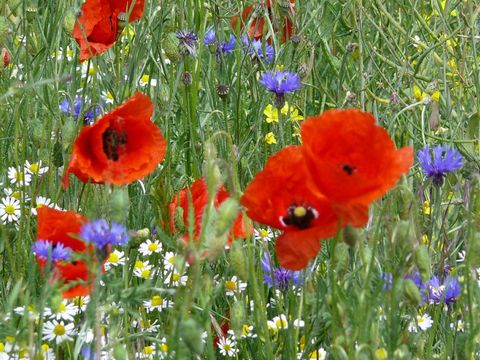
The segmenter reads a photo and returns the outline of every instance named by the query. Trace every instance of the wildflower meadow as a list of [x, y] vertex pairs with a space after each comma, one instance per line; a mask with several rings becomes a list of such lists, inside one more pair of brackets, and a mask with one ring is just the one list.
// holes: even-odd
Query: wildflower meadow
[[405, 359], [480, 359], [480, 2], [471, 0], [387, 1], [293, 0], [1, 0], [0, 9], [0, 359], [251, 359]]

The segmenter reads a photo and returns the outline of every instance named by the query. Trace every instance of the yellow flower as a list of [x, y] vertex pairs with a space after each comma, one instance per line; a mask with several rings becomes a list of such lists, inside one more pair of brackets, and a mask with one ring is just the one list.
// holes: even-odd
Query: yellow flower
[[429, 241], [428, 235], [426, 234], [425, 233], [422, 237], [422, 243], [426, 245], [428, 245]]
[[426, 215], [431, 215], [431, 209], [430, 202], [429, 200], [425, 200], [423, 206], [423, 213]]
[[413, 94], [416, 100], [418, 101], [422, 101], [427, 96], [425, 92], [421, 91], [421, 90], [418, 86], [414, 85], [413, 90]]
[[263, 112], [266, 117], [266, 119], [265, 119], [267, 123], [278, 122], [279, 120], [279, 116], [278, 109], [273, 106], [270, 104], [268, 104], [264, 110], [264, 112]]
[[275, 136], [273, 132], [270, 132], [266, 134], [264, 139], [266, 143], [270, 145], [278, 143], [277, 142]]
[[388, 353], [386, 349], [384, 348], [380, 348], [375, 351], [375, 358], [378, 360], [384, 360], [388, 359]]
[[438, 102], [440, 98], [440, 93], [438, 90], [436, 91], [430, 95], [430, 97], [433, 101]]

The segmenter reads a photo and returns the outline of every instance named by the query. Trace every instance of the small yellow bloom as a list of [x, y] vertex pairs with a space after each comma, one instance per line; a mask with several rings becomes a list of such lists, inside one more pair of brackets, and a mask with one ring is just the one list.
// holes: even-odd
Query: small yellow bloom
[[421, 91], [421, 90], [418, 86], [414, 85], [413, 90], [413, 94], [416, 100], [418, 101], [422, 101], [427, 96], [425, 92]]
[[422, 237], [422, 243], [426, 245], [428, 245], [429, 241], [428, 235], [426, 234], [425, 233]]
[[440, 93], [438, 90], [436, 91], [430, 95], [430, 97], [433, 101], [438, 102], [440, 98]]
[[426, 215], [431, 215], [431, 209], [430, 202], [429, 200], [425, 200], [423, 206], [423, 213]]
[[266, 121], [267, 123], [278, 122], [279, 120], [279, 116], [278, 109], [273, 106], [270, 104], [268, 104], [264, 110], [264, 112], [263, 112], [266, 117]]
[[380, 348], [375, 351], [375, 358], [378, 360], [384, 360], [388, 359], [388, 353], [386, 349], [384, 348]]
[[266, 134], [264, 139], [266, 143], [270, 145], [278, 143], [277, 142], [275, 136], [273, 132], [270, 132]]

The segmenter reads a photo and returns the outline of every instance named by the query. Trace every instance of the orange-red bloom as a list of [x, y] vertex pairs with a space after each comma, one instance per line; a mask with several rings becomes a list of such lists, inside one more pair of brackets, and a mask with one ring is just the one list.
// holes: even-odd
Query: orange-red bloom
[[82, 5], [81, 14], [75, 23], [73, 31], [73, 36], [80, 45], [80, 62], [105, 51], [111, 47], [116, 40], [121, 29], [119, 26], [119, 18], [124, 14], [129, 14], [128, 22], [131, 22], [141, 18], [143, 14], [145, 0], [88, 0]]
[[[261, 4], [253, 4], [244, 9], [242, 13], [240, 27], [243, 28], [247, 23], [249, 24], [247, 33], [249, 38], [257, 40], [263, 38], [265, 24], [264, 11]], [[283, 16], [282, 21], [282, 42], [284, 42], [291, 37], [293, 29], [292, 17], [294, 13], [295, 0], [290, 0], [290, 6], [287, 14]], [[275, 2], [275, 0], [267, 0], [265, 4], [269, 19], [269, 21], [273, 24], [275, 33], [278, 33], [277, 23], [272, 15], [272, 6]], [[236, 16], [232, 18], [232, 27], [235, 29], [237, 25], [238, 18]], [[270, 38], [267, 37], [267, 41], [270, 42]]]
[[[37, 240], [49, 240], [53, 245], [60, 244], [71, 249], [73, 253], [87, 253], [87, 251], [91, 251], [91, 247], [87, 246], [84, 242], [74, 236], [80, 234], [80, 229], [88, 220], [84, 217], [76, 213], [69, 211], [62, 211], [44, 206], [38, 209], [38, 215]], [[93, 275], [89, 270], [87, 264], [82, 260], [72, 261], [57, 261], [52, 264], [53, 268], [53, 272], [50, 281], [55, 282], [59, 281], [64, 283], [67, 287], [61, 294], [66, 298], [88, 295], [90, 291], [91, 287], [90, 283], [93, 279]], [[40, 267], [43, 269], [47, 263], [45, 259], [37, 258]]]
[[408, 171], [413, 162], [413, 152], [411, 147], [397, 149], [385, 130], [375, 124], [375, 120], [370, 114], [356, 110], [330, 110], [319, 116], [311, 117], [304, 122], [301, 129], [303, 145], [287, 147], [269, 158], [265, 167], [247, 187], [240, 203], [246, 207], [248, 216], [258, 222], [283, 230], [276, 243], [276, 250], [281, 266], [293, 270], [304, 268], [320, 249], [320, 240], [332, 236], [336, 233], [339, 223], [342, 227], [348, 224], [358, 227], [362, 226], [368, 221], [368, 206], [394, 186], [402, 174]]
[[241, 199], [241, 204], [246, 207], [248, 216], [255, 221], [283, 230], [283, 234], [277, 239], [276, 250], [280, 263], [283, 267], [294, 270], [304, 268], [312, 258], [316, 256], [320, 248], [320, 240], [332, 236], [336, 233], [338, 225], [338, 218], [328, 199], [316, 190], [315, 185], [306, 164], [302, 150], [300, 146], [290, 146], [281, 150], [269, 158], [264, 168], [247, 187]]
[[310, 171], [317, 187], [334, 205], [336, 210], [341, 214], [344, 222], [349, 222], [356, 226], [362, 226], [368, 220], [358, 215], [357, 209], [368, 205], [383, 195], [396, 184], [402, 174], [406, 173], [413, 164], [413, 148], [405, 147], [397, 150], [392, 140], [385, 129], [376, 125], [374, 117], [369, 113], [354, 109], [326, 111], [321, 115], [308, 118], [302, 125], [301, 132], [305, 157]]
[[[209, 197], [207, 185], [205, 179], [202, 178], [197, 180], [188, 187], [186, 187], [177, 193], [172, 200], [169, 206], [170, 220], [170, 227], [172, 232], [176, 232], [174, 221], [176, 209], [183, 208], [183, 222], [188, 230], [189, 224], [189, 214], [193, 209], [194, 229], [194, 236], [195, 240], [200, 234], [203, 216]], [[245, 228], [243, 216], [239, 213], [235, 220], [230, 234], [227, 243], [231, 244], [232, 240], [236, 238], [247, 238], [247, 229]], [[217, 209], [229, 196], [229, 194], [223, 185], [218, 188], [215, 196], [213, 205]], [[184, 240], [188, 240], [188, 234], [184, 234]], [[250, 233], [254, 230], [250, 228]]]
[[160, 130], [151, 119], [153, 111], [153, 104], [147, 96], [141, 93], [137, 93], [125, 103], [106, 115], [94, 124], [83, 128], [75, 141], [71, 158], [66, 171], [62, 179], [63, 188], [67, 188], [69, 184], [69, 173], [73, 173], [83, 182], [108, 183], [116, 185], [123, 185], [144, 177], [154, 170], [157, 165], [164, 159], [166, 148], [166, 143]]

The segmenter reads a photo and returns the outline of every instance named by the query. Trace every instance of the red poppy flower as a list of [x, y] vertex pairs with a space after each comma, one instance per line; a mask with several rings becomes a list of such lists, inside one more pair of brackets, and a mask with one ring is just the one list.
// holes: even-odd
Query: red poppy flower
[[[253, 39], [260, 40], [263, 36], [265, 21], [263, 14], [262, 4], [253, 4], [244, 9], [242, 13], [242, 20], [240, 25], [241, 29], [246, 23], [250, 23], [248, 30], [248, 38]], [[293, 24], [291, 18], [294, 13], [295, 0], [290, 0], [290, 6], [287, 15], [283, 16], [283, 21], [282, 42], [284, 42], [291, 37], [293, 29]], [[278, 33], [278, 29], [275, 26], [276, 21], [274, 21], [272, 14], [272, 6], [275, 2], [275, 0], [267, 0], [265, 5], [270, 21], [274, 26], [274, 31]], [[232, 27], [236, 29], [238, 17], [232, 17]], [[257, 17], [257, 12], [260, 12], [261, 16]], [[270, 38], [266, 40], [270, 43]]]
[[300, 146], [290, 146], [281, 150], [269, 158], [264, 168], [247, 187], [241, 199], [241, 204], [246, 207], [247, 214], [250, 218], [260, 223], [285, 231], [276, 241], [276, 251], [280, 264], [287, 269], [296, 270], [304, 268], [312, 258], [316, 256], [320, 248], [320, 240], [332, 236], [336, 233], [338, 225], [338, 218], [332, 207], [330, 201], [317, 190], [306, 163]]
[[73, 36], [80, 45], [80, 62], [105, 51], [111, 47], [117, 39], [119, 32], [119, 17], [122, 13], [126, 14], [130, 14], [128, 19], [129, 23], [142, 17], [144, 8], [144, 0], [88, 0], [82, 5], [81, 14], [75, 23], [73, 31]]
[[316, 186], [325, 196], [335, 204], [335, 208], [344, 214], [356, 226], [363, 225], [356, 215], [357, 209], [368, 205], [383, 195], [396, 184], [402, 174], [407, 173], [413, 162], [413, 148], [405, 147], [397, 150], [392, 140], [385, 129], [376, 125], [374, 118], [371, 114], [354, 109], [347, 110], [328, 110], [321, 115], [308, 118], [302, 125], [301, 132], [305, 157]]
[[[189, 226], [189, 211], [193, 210], [194, 226], [194, 237], [196, 238], [200, 235], [203, 215], [206, 206], [207, 206], [209, 197], [207, 185], [205, 179], [202, 178], [197, 180], [192, 184], [190, 186], [183, 189], [177, 194], [173, 198], [169, 206], [170, 220], [170, 225], [172, 232], [176, 232], [174, 221], [175, 213], [177, 208], [183, 208], [183, 221], [187, 229]], [[227, 243], [230, 244], [234, 238], [247, 238], [247, 229], [245, 228], [243, 216], [239, 213], [235, 220], [230, 234]], [[223, 185], [217, 190], [214, 200], [214, 205], [217, 209], [229, 196], [229, 194]], [[183, 239], [188, 241], [188, 234], [186, 234]], [[189, 198], [190, 197], [192, 206], [190, 206]], [[254, 229], [249, 229], [251, 233]]]
[[154, 170], [157, 165], [164, 159], [166, 148], [166, 143], [160, 130], [151, 119], [153, 111], [153, 104], [147, 96], [141, 93], [137, 93], [125, 103], [106, 115], [94, 124], [83, 128], [75, 141], [71, 158], [66, 171], [62, 179], [62, 184], [64, 189], [69, 186], [69, 173], [73, 173], [83, 182], [106, 183], [117, 185], [123, 185], [144, 177]]
[[[37, 240], [49, 240], [53, 245], [60, 243], [66, 247], [71, 248], [73, 253], [85, 253], [92, 250], [84, 242], [74, 237], [80, 233], [81, 228], [88, 220], [84, 217], [76, 213], [69, 211], [62, 211], [44, 206], [38, 209]], [[82, 260], [76, 261], [57, 261], [53, 263], [53, 273], [50, 282], [63, 282], [66, 288], [61, 294], [66, 298], [88, 295], [92, 286], [88, 283], [93, 279], [93, 275], [89, 270], [87, 264]], [[37, 262], [43, 271], [46, 264], [45, 259], [37, 258]]]

